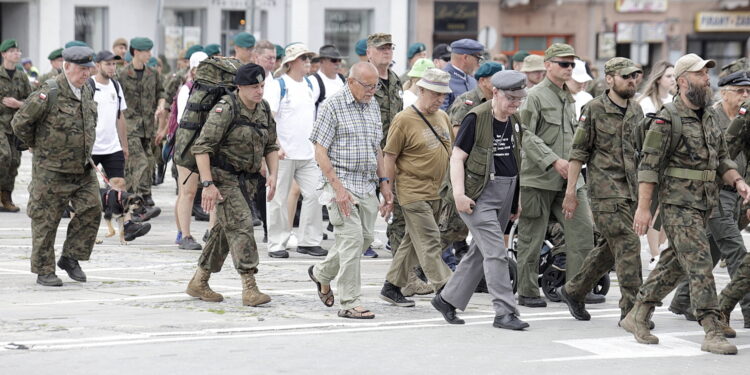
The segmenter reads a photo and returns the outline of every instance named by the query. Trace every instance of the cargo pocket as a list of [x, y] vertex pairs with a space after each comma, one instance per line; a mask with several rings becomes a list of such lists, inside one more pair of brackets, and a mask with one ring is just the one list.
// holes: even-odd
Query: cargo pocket
[[545, 126], [539, 133], [539, 137], [548, 145], [553, 145], [556, 141], [559, 135], [562, 130], [562, 115], [557, 107], [550, 111], [544, 111], [543, 115]]
[[617, 212], [617, 202], [613, 200], [603, 200], [591, 199], [591, 210], [594, 212], [613, 213]]
[[522, 187], [520, 193], [521, 210], [521, 215], [528, 218], [537, 218], [541, 216], [541, 202], [540, 198], [538, 194], [534, 193], [532, 189]]

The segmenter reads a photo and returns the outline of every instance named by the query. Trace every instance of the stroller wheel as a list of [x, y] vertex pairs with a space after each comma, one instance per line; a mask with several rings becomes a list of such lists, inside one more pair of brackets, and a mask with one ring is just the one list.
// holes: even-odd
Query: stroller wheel
[[512, 257], [509, 256], [508, 261], [509, 259], [509, 274], [513, 292], [514, 294], [517, 292], [518, 282], [518, 275], [517, 264], [516, 260]]
[[554, 267], [548, 267], [541, 276], [540, 285], [544, 294], [550, 301], [555, 302], [561, 302], [561, 297], [557, 293], [556, 289], [564, 284], [565, 280], [565, 272], [559, 270]]
[[592, 291], [595, 294], [601, 295], [605, 295], [608, 293], [610, 286], [610, 278], [609, 273], [608, 273], [603, 276], [603, 277], [599, 279], [597, 283], [594, 287]]

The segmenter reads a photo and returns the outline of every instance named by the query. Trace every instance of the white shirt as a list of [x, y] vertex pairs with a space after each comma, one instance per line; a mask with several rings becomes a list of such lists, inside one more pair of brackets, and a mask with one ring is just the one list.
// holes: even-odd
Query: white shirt
[[[93, 155], [105, 155], [114, 153], [122, 150], [117, 129], [118, 94], [114, 87], [114, 83], [110, 80], [108, 85], [103, 85], [94, 79], [96, 89], [94, 93], [94, 99], [97, 104], [97, 113], [96, 140], [93, 146]], [[120, 111], [124, 111], [127, 107], [121, 85], [119, 88], [120, 96]]]
[[[315, 74], [317, 74], [321, 79], [325, 88], [325, 98], [330, 98], [334, 94], [344, 87], [344, 81], [337, 75], [332, 79], [328, 78], [323, 72], [319, 72]], [[320, 94], [320, 89], [318, 81], [315, 77], [311, 76], [307, 78], [312, 82], [313, 86], [313, 97], [317, 101]]]
[[403, 101], [403, 108], [406, 108], [410, 106], [415, 103], [418, 98], [418, 96], [411, 91], [409, 90], [404, 90], [402, 99]]
[[[656, 107], [650, 97], [644, 97], [643, 99], [639, 101], [639, 105], [640, 105], [644, 114], [644, 115], [648, 113], [655, 113], [656, 111]], [[666, 97], [662, 98], [661, 97], [662, 103], [667, 103], [672, 102], [672, 95], [667, 95]]]
[[573, 95], [574, 101], [575, 99], [576, 120], [580, 118], [581, 114], [581, 110], [584, 105], [593, 99], [592, 95], [585, 91], [581, 90], [581, 91]]
[[[284, 79], [286, 92], [283, 98], [281, 98], [280, 82], [275, 80], [265, 87], [264, 99], [268, 101], [271, 109], [275, 116], [277, 135], [280, 145], [287, 154], [286, 158], [293, 160], [309, 160], [314, 158], [314, 148], [309, 139], [313, 127], [315, 112], [315, 100], [313, 96], [313, 91], [305, 78], [298, 82], [285, 74], [278, 79]], [[307, 78], [311, 84], [314, 79]]]

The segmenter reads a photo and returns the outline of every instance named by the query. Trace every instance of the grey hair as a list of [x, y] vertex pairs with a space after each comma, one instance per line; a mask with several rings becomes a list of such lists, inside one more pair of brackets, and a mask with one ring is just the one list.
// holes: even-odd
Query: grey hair
[[351, 66], [349, 72], [349, 76], [356, 79], [360, 78], [361, 74], [366, 70], [370, 70], [377, 75], [378, 73], [377, 69], [372, 63], [368, 62], [357, 62]]

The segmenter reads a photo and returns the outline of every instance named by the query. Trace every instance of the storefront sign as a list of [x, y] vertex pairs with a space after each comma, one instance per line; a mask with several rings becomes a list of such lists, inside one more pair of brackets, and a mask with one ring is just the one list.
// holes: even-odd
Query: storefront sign
[[695, 26], [695, 30], [699, 32], [745, 32], [750, 31], [750, 12], [698, 12], [696, 15]]
[[663, 43], [666, 39], [666, 22], [617, 22], [615, 27], [616, 29], [616, 39], [617, 43]]
[[616, 0], [615, 6], [617, 11], [623, 13], [637, 13], [635, 12], [644, 13], [642, 12], [651, 13], [664, 12], [667, 10], [668, 0]]
[[434, 28], [436, 32], [477, 32], [478, 28], [478, 2], [435, 2], [434, 7]]

